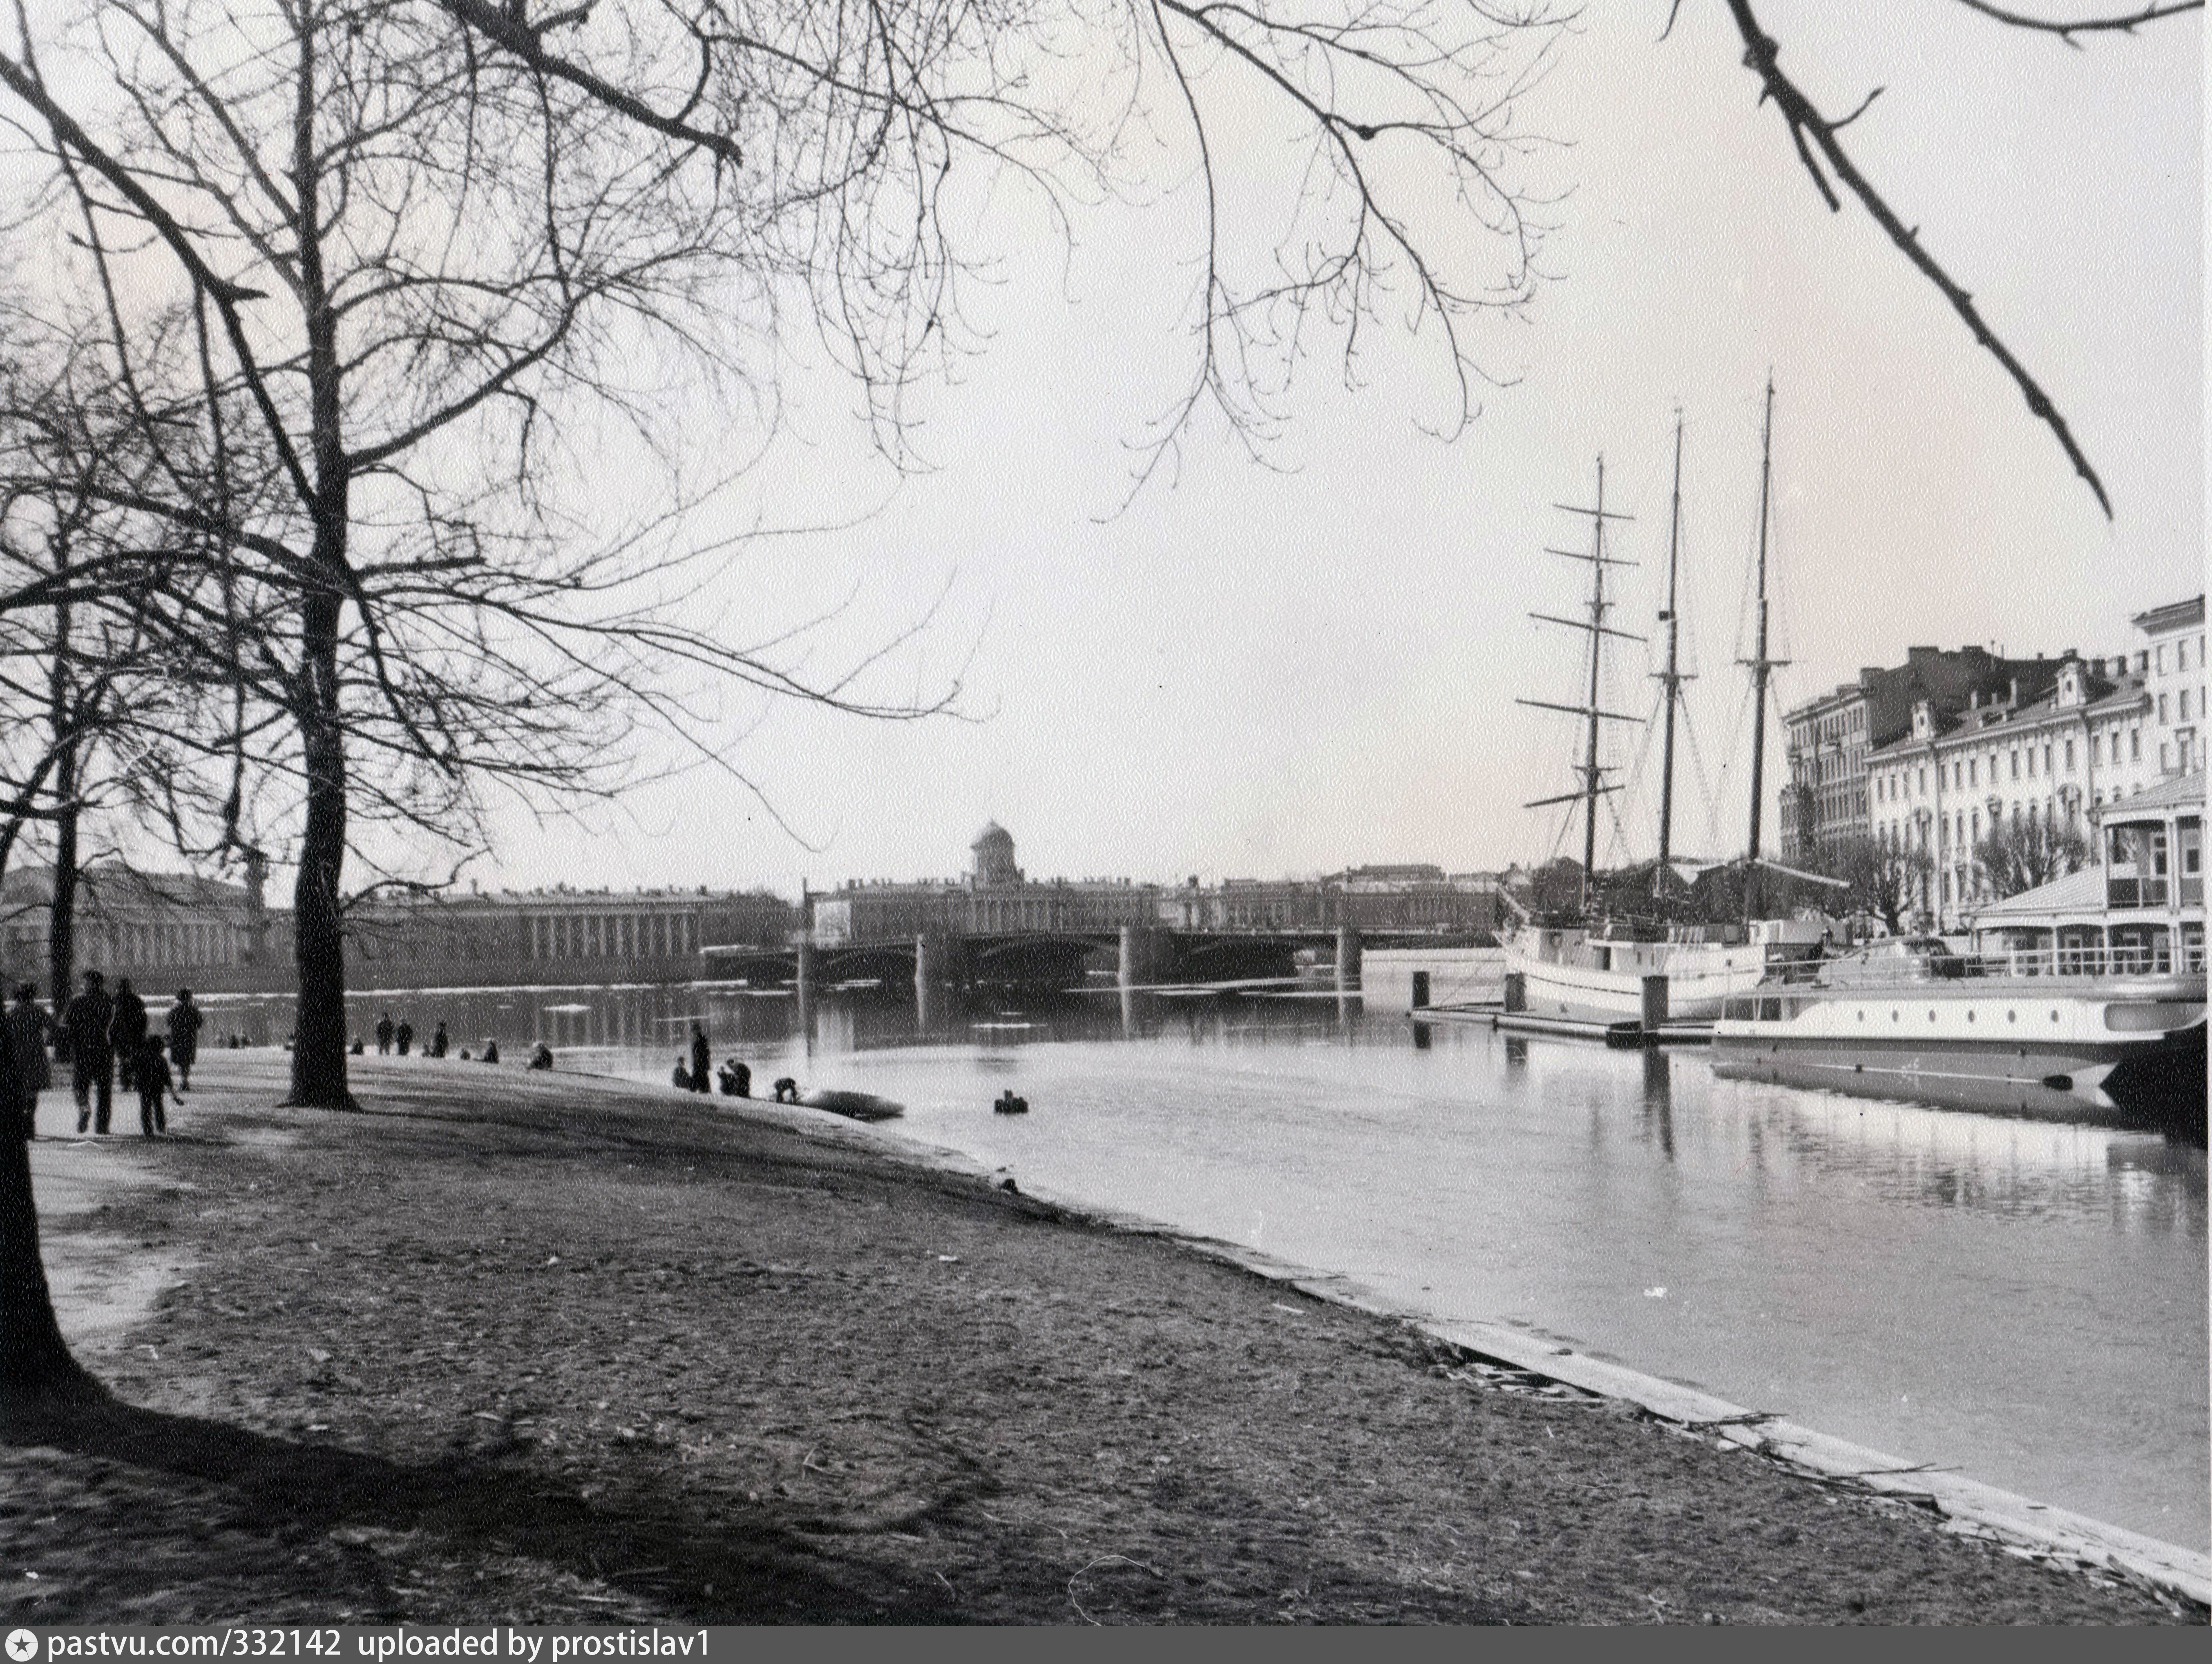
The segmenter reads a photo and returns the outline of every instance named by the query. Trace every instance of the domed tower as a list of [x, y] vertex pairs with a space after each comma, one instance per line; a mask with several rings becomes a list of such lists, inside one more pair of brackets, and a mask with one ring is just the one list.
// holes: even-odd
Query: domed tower
[[1021, 874], [1014, 861], [1014, 842], [1010, 834], [994, 821], [988, 823], [970, 846], [973, 857], [972, 880], [978, 886], [1011, 884], [1021, 882]]

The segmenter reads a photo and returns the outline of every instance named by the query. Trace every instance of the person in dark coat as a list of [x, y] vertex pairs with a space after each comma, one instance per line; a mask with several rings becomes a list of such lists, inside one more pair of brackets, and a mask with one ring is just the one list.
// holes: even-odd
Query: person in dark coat
[[70, 1000], [62, 1020], [62, 1030], [69, 1042], [72, 1069], [72, 1090], [77, 1107], [77, 1132], [82, 1136], [90, 1124], [100, 1136], [109, 1133], [113, 1084], [113, 1058], [108, 1036], [114, 1010], [98, 970], [87, 970], [81, 992]]
[[190, 988], [179, 988], [175, 1001], [167, 1014], [166, 1025], [169, 1038], [168, 1060], [175, 1072], [177, 1091], [180, 1094], [190, 1090], [190, 1073], [197, 1057], [198, 1039], [205, 1017], [194, 1001]]
[[441, 1059], [447, 1055], [449, 1045], [448, 1033], [445, 1023], [441, 1021], [437, 1024], [428, 1049], [428, 1055], [434, 1058]]
[[527, 1066], [529, 1069], [538, 1071], [551, 1071], [555, 1066], [554, 1055], [549, 1046], [540, 1042], [536, 1047]]
[[692, 1080], [683, 1054], [679, 1054], [675, 1061], [671, 1078], [672, 1085], [682, 1090], [690, 1090], [692, 1086]]
[[118, 1084], [125, 1090], [132, 1087], [134, 1068], [149, 1029], [149, 1016], [143, 1002], [127, 977], [119, 979], [112, 1002], [110, 1035], [117, 1071]]
[[39, 1094], [52, 1084], [52, 1071], [46, 1048], [51, 1023], [38, 1001], [34, 985], [26, 982], [16, 988], [15, 1002], [7, 1013], [7, 1027], [26, 1099], [25, 1137], [35, 1138], [35, 1114]]
[[403, 1018], [397, 1026], [394, 1035], [397, 1054], [404, 1057], [410, 1054], [414, 1032], [411, 1023]]
[[495, 1037], [487, 1039], [480, 1060], [488, 1064], [497, 1064], [500, 1060], [500, 1053]]
[[702, 1025], [695, 1022], [692, 1027], [690, 1074], [692, 1091], [707, 1094], [712, 1089], [710, 1044]]
[[140, 1052], [134, 1061], [133, 1079], [140, 1098], [142, 1135], [149, 1138], [166, 1131], [164, 1099], [171, 1083], [171, 1072], [163, 1052], [163, 1041], [158, 1036], [149, 1035], [142, 1042]]
[[395, 1033], [393, 1021], [386, 1012], [380, 1017], [374, 1028], [374, 1033], [378, 1054], [380, 1055], [389, 1054]]

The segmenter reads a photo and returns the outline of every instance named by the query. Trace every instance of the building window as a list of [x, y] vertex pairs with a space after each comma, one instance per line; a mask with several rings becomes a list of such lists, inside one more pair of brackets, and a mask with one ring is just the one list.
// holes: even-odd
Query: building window
[[2130, 760], [2139, 762], [2142, 756], [2140, 728], [2130, 728], [2129, 732], [2130, 750]]
[[2156, 649], [2156, 672], [2161, 676], [2165, 674], [2166, 668], [2166, 650], [2164, 644], [2160, 644]]
[[2021, 761], [2019, 750], [2015, 749], [2009, 753], [2010, 778], [2016, 780], [2020, 778], [2020, 764]]
[[2158, 696], [2157, 712], [2158, 715], [2157, 720], [2162, 726], [2169, 721], [2169, 701], [2167, 695], [2162, 692]]
[[2178, 694], [2178, 720], [2185, 723], [2190, 720], [2191, 713], [2190, 690], [2184, 689]]
[[2074, 772], [2075, 765], [2074, 740], [2069, 737], [2063, 744], [2063, 759], [2065, 770], [2069, 775]]

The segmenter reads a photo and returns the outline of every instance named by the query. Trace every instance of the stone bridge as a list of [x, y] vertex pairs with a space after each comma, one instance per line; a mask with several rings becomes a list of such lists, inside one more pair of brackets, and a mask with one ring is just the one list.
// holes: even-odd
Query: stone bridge
[[[1223, 932], [1127, 926], [1106, 930], [1042, 930], [957, 934], [938, 931], [872, 941], [807, 943], [779, 948], [710, 947], [702, 952], [710, 978], [794, 984], [811, 990], [857, 982], [894, 984], [911, 980], [918, 987], [987, 984], [1070, 988], [1084, 982], [1087, 962], [1103, 953], [1114, 953], [1121, 987], [1136, 987], [1289, 978], [1297, 975], [1297, 956], [1303, 948], [1332, 949], [1337, 981], [1348, 990], [1358, 987], [1363, 938], [1353, 929]], [[1367, 938], [1375, 945], [1400, 939], [1394, 935]]]

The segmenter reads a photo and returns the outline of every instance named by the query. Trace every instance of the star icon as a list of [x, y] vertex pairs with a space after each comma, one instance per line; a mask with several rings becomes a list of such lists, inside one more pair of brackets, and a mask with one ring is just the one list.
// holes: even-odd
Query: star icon
[[27, 1664], [37, 1656], [40, 1648], [38, 1636], [28, 1628], [17, 1628], [9, 1633], [5, 1643], [6, 1656], [15, 1664]]

